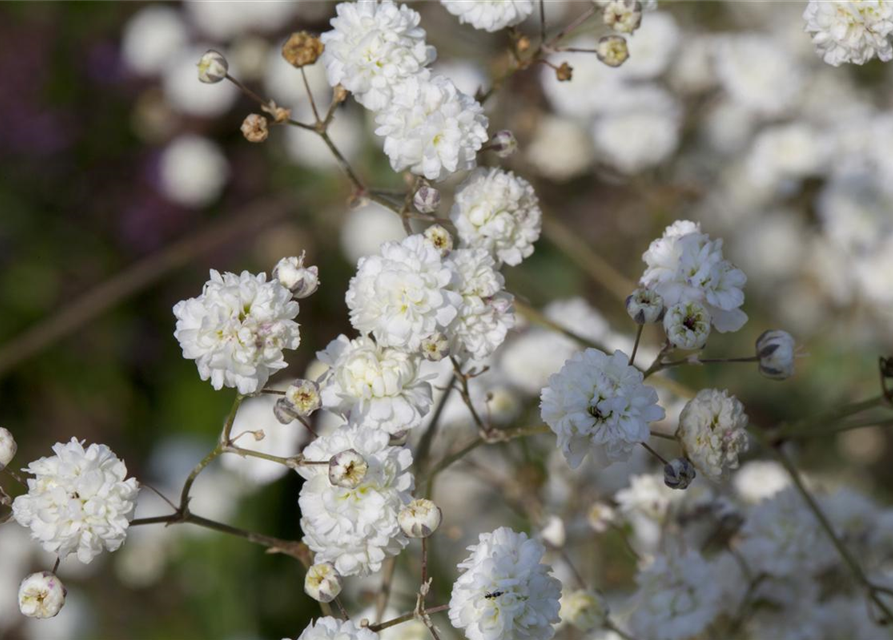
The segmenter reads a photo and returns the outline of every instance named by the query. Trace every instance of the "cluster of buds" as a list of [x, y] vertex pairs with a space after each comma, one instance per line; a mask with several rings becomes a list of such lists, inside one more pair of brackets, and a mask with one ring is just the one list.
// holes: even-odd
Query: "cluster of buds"
[[629, 57], [629, 51], [626, 39], [617, 35], [603, 36], [598, 42], [596, 49], [596, 55], [601, 62], [611, 67], [620, 67]]
[[322, 603], [328, 603], [333, 601], [340, 593], [342, 589], [342, 581], [334, 566], [330, 563], [319, 563], [311, 566], [307, 571], [305, 578], [304, 588], [306, 593], [315, 600]]
[[601, 594], [588, 590], [578, 590], [572, 592], [564, 597], [561, 602], [561, 611], [562, 619], [580, 631], [584, 633], [604, 628], [606, 624], [609, 611], [607, 601]]
[[441, 203], [441, 194], [437, 189], [427, 184], [423, 184], [415, 193], [413, 199], [413, 204], [417, 211], [424, 214], [430, 214], [435, 212], [439, 207]]
[[636, 323], [641, 325], [659, 322], [664, 318], [665, 310], [663, 298], [653, 290], [644, 288], [640, 288], [635, 290], [626, 300], [626, 309], [629, 315]]
[[442, 257], [446, 257], [453, 249], [453, 240], [451, 234], [442, 226], [438, 224], [434, 224], [426, 229], [424, 233], [425, 239], [433, 245], [440, 253]]
[[631, 34], [640, 27], [642, 19], [642, 4], [637, 0], [610, 0], [601, 3], [603, 8], [602, 18], [604, 24], [619, 33]]
[[272, 277], [276, 279], [285, 287], [291, 291], [296, 299], [306, 298], [313, 294], [319, 287], [318, 268], [314, 266], [304, 267], [305, 253], [303, 251], [300, 257], [287, 257], [280, 260], [273, 270]]
[[289, 424], [296, 419], [308, 417], [321, 406], [319, 387], [317, 383], [310, 380], [298, 379], [287, 389], [283, 397], [279, 398], [274, 406], [274, 415], [281, 424]]
[[67, 591], [63, 584], [54, 573], [45, 571], [29, 575], [21, 583], [18, 594], [18, 600], [20, 612], [27, 617], [42, 619], [54, 618], [64, 606]]
[[682, 490], [687, 489], [696, 476], [696, 471], [692, 463], [686, 457], [680, 457], [672, 460], [664, 466], [664, 482], [668, 488]]
[[282, 50], [282, 56], [288, 63], [297, 68], [301, 68], [315, 63], [322, 54], [324, 50], [324, 45], [319, 38], [305, 31], [301, 31], [292, 34], [283, 45]]
[[759, 371], [768, 378], [782, 380], [790, 377], [794, 374], [795, 341], [789, 333], [781, 330], [768, 330], [759, 336], [755, 345], [759, 366]]
[[328, 477], [331, 484], [339, 487], [351, 489], [358, 487], [364, 479], [368, 470], [368, 464], [361, 454], [353, 449], [349, 449], [332, 456], [329, 462]]
[[507, 158], [514, 154], [518, 147], [517, 141], [513, 133], [509, 130], [501, 130], [494, 135], [488, 143], [487, 148], [495, 153], [499, 158]]
[[425, 359], [434, 362], [439, 362], [448, 356], [450, 352], [449, 342], [445, 335], [437, 331], [436, 333], [422, 341], [421, 346], [421, 353]]
[[259, 114], [250, 114], [244, 120], [240, 128], [243, 135], [248, 142], [258, 143], [263, 142], [269, 137], [269, 130], [267, 120], [265, 117]]
[[4, 428], [0, 427], [0, 471], [7, 467], [14, 457], [17, 451], [17, 444], [10, 431]]
[[426, 499], [415, 499], [402, 509], [398, 515], [398, 524], [406, 535], [411, 538], [426, 538], [432, 535], [439, 527], [442, 521], [442, 513], [439, 507], [431, 501]]
[[208, 84], [212, 84], [220, 82], [225, 79], [228, 73], [228, 63], [225, 57], [217, 51], [213, 50], [208, 50], [200, 59], [198, 65], [198, 75], [201, 82]]
[[704, 347], [710, 334], [711, 328], [711, 318], [709, 313], [703, 305], [694, 301], [677, 303], [666, 311], [663, 322], [668, 341], [673, 347], [684, 350], [697, 350]]

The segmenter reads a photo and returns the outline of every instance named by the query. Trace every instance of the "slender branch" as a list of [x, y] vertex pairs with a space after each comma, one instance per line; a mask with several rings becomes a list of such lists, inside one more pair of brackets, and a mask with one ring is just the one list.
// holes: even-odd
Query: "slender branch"
[[630, 356], [628, 362], [629, 366], [634, 366], [634, 364], [643, 331], [644, 327], [644, 324], [639, 324], [637, 330], [633, 348]]
[[396, 568], [396, 557], [391, 557], [386, 562], [381, 585], [376, 602], [376, 623], [380, 622], [389, 602], [393, 580]]
[[460, 388], [460, 395], [467, 406], [472, 417], [479, 430], [484, 433], [490, 433], [491, 429], [490, 426], [484, 423], [474, 406], [471, 396], [468, 382], [469, 376], [462, 372], [461, 366], [454, 356], [449, 356], [453, 366], [455, 379], [459, 382]]
[[301, 74], [306, 93], [308, 97], [314, 117], [318, 125], [321, 124], [325, 124], [320, 118], [315, 101], [314, 97], [309, 84], [303, 65], [300, 69]]
[[418, 469], [423, 469], [430, 454], [432, 444], [438, 430], [441, 418], [450, 396], [454, 388], [454, 384], [450, 384], [444, 391], [435, 408], [428, 426], [420, 441], [414, 457], [414, 461]]
[[[370, 631], [378, 632], [383, 630], [400, 624], [414, 619], [416, 616], [416, 612], [414, 611], [402, 615], [398, 617], [388, 621], [373, 625], [368, 626]], [[449, 604], [444, 604], [432, 608], [428, 608], [424, 611], [429, 614], [445, 611], [449, 609]]]
[[662, 464], [667, 465], [669, 464], [665, 458], [649, 445], [645, 441], [639, 444], [641, 444], [648, 452], [662, 463]]

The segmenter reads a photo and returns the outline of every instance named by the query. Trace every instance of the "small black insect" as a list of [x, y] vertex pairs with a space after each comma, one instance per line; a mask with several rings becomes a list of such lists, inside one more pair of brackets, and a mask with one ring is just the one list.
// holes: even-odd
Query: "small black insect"
[[504, 594], [505, 593], [500, 591], [496, 591], [494, 592], [485, 594], [485, 599], [494, 599]]

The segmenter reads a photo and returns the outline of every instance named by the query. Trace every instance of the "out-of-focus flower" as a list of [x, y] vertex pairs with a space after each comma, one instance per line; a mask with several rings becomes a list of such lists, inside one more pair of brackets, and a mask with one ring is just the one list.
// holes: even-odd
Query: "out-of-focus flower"
[[724, 390], [703, 389], [691, 400], [687, 403], [680, 415], [678, 428], [676, 434], [688, 458], [696, 468], [712, 479], [717, 480], [725, 477], [728, 470], [737, 468], [739, 454], [745, 452], [748, 447], [746, 428], [748, 420], [741, 402]]
[[649, 105], [609, 114], [596, 120], [592, 130], [592, 136], [597, 151], [602, 155], [604, 160], [624, 173], [633, 174], [657, 165], [666, 160], [677, 149], [679, 138], [679, 119], [675, 111], [657, 109]]
[[802, 85], [802, 80], [805, 75], [790, 52], [769, 36], [753, 34], [724, 36], [717, 41], [715, 50], [717, 75], [721, 85], [737, 104], [762, 117], [777, 117], [793, 107]]
[[488, 144], [488, 148], [494, 152], [501, 158], [507, 158], [514, 154], [518, 147], [517, 140], [512, 132], [508, 130], [501, 130], [492, 137]]
[[21, 583], [18, 595], [19, 607], [22, 614], [30, 618], [46, 619], [55, 617], [61, 610], [65, 603], [67, 590], [57, 576], [50, 572], [44, 571], [29, 575]]
[[587, 454], [591, 453], [597, 464], [606, 466], [616, 461], [627, 459], [635, 445], [647, 441], [650, 435], [649, 423], [664, 418], [665, 412], [657, 403], [658, 398], [655, 389], [643, 384], [643, 373], [628, 364], [628, 356], [619, 350], [610, 356], [591, 347], [573, 356], [558, 373], [550, 377], [549, 386], [542, 390], [541, 407], [543, 419], [558, 437], [558, 444], [571, 467], [577, 468]]
[[471, 555], [457, 567], [463, 572], [454, 584], [450, 601], [449, 616], [454, 628], [463, 629], [468, 640], [549, 640], [554, 634], [553, 624], [559, 621], [560, 582], [549, 574], [551, 568], [541, 562], [545, 550], [542, 544], [508, 528], [502, 527], [490, 533], [481, 534], [478, 543], [469, 547]]
[[670, 307], [665, 314], [663, 322], [665, 333], [670, 344], [676, 348], [686, 350], [696, 350], [704, 347], [710, 334], [711, 326], [711, 317], [703, 305], [694, 301], [681, 302]]
[[616, 513], [613, 507], [609, 504], [600, 500], [591, 506], [587, 514], [587, 520], [591, 528], [598, 533], [604, 533], [616, 521]]
[[756, 353], [759, 360], [759, 370], [766, 377], [782, 380], [791, 377], [794, 372], [795, 342], [793, 337], [787, 332], [780, 330], [768, 330], [759, 336], [756, 342]]
[[364, 627], [357, 626], [353, 621], [347, 620], [343, 621], [332, 617], [323, 617], [312, 622], [299, 636], [298, 640], [379, 640], [378, 634]]
[[280, 282], [285, 287], [290, 290], [296, 299], [306, 298], [315, 293], [319, 286], [319, 278], [318, 267], [314, 266], [304, 267], [305, 251], [299, 256], [282, 258], [273, 269], [272, 277]]
[[402, 509], [398, 516], [398, 521], [402, 530], [409, 538], [426, 538], [432, 535], [440, 526], [442, 519], [441, 509], [432, 501], [425, 499], [415, 499]]
[[[197, 69], [197, 63], [209, 52], [205, 47], [197, 46], [181, 49], [173, 54], [166, 64], [161, 76], [162, 86], [166, 103], [177, 112], [199, 118], [214, 118], [223, 115], [235, 102], [239, 94], [238, 88], [231, 83], [217, 80], [212, 83], [197, 82], [197, 74], [201, 74], [201, 68]], [[208, 67], [214, 74], [207, 79], [220, 77], [221, 68], [217, 66]]]
[[441, 0], [441, 4], [452, 14], [458, 17], [461, 24], [469, 24], [476, 29], [492, 32], [520, 24], [530, 16], [534, 8], [534, 0], [503, 0], [496, 2], [489, 0]]
[[179, 11], [165, 5], [149, 5], [136, 12], [128, 21], [125, 27], [121, 43], [121, 56], [126, 65], [140, 75], [153, 75], [162, 71], [172, 58], [188, 41], [187, 27]]
[[583, 589], [570, 592], [568, 595], [562, 597], [560, 614], [562, 620], [567, 622], [582, 632], [586, 633], [604, 627], [607, 621], [609, 609], [606, 599], [600, 593]]
[[223, 190], [229, 175], [229, 165], [219, 146], [210, 140], [196, 135], [187, 134], [179, 137], [169, 144], [162, 154], [159, 161], [159, 177], [161, 189], [165, 196], [175, 203], [192, 208], [204, 207], [218, 198]]
[[327, 603], [333, 601], [340, 593], [342, 589], [342, 581], [335, 568], [330, 562], [313, 564], [307, 571], [305, 578], [304, 587], [305, 593], [318, 602]]
[[123, 544], [134, 512], [139, 485], [134, 478], [126, 479], [127, 470], [125, 465], [106, 445], [92, 444], [87, 448], [73, 437], [69, 443], [57, 443], [53, 448], [54, 456], [42, 458], [30, 464], [25, 470], [35, 477], [27, 479], [28, 493], [17, 497], [13, 504], [13, 517], [21, 525], [31, 529], [32, 537], [37, 540], [46, 551], [62, 558], [75, 553], [80, 562], [88, 564], [104, 550], [115, 551]]
[[640, 27], [642, 20], [642, 4], [637, 0], [608, 0], [604, 3], [602, 16], [604, 24], [610, 27], [616, 32], [630, 34]]
[[563, 182], [581, 175], [592, 165], [594, 158], [594, 150], [592, 141], [585, 128], [576, 120], [546, 115], [541, 118], [535, 131], [533, 139], [526, 145], [525, 158], [540, 174], [552, 180]]
[[844, 63], [863, 64], [876, 57], [885, 62], [893, 59], [893, 45], [890, 38], [893, 33], [893, 5], [887, 0], [810, 0], [804, 12], [805, 29], [811, 36], [817, 52], [826, 63], [836, 67]]
[[12, 460], [14, 458], [17, 451], [17, 444], [11, 432], [5, 428], [0, 427], [0, 470], [3, 470]]

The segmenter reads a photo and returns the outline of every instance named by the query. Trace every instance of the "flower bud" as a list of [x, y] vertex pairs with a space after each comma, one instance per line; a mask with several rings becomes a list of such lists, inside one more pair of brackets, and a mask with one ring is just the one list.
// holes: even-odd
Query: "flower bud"
[[783, 380], [794, 374], [794, 357], [795, 341], [789, 333], [781, 330], [768, 330], [759, 336], [756, 342], [756, 354], [759, 359], [759, 371], [765, 376], [772, 379]]
[[605, 5], [603, 12], [603, 21], [605, 25], [611, 27], [615, 32], [631, 34], [641, 26], [642, 17], [642, 4], [637, 0], [612, 0]]
[[425, 239], [429, 242], [445, 257], [449, 254], [453, 247], [453, 239], [449, 232], [441, 225], [436, 224], [427, 228], [424, 233]]
[[408, 440], [409, 430], [407, 429], [390, 435], [389, 442], [389, 446], [393, 446], [400, 447], [405, 445]]
[[587, 515], [587, 519], [590, 526], [596, 533], [603, 533], [616, 521], [616, 513], [613, 507], [606, 502], [598, 501], [590, 509]]
[[571, 81], [573, 74], [573, 68], [567, 62], [563, 62], [556, 70], [556, 76], [559, 82], [564, 82]]
[[298, 411], [294, 404], [288, 399], [284, 397], [280, 397], [273, 406], [273, 413], [278, 422], [284, 425], [290, 424], [299, 417]]
[[582, 632], [585, 633], [605, 627], [609, 610], [607, 602], [603, 596], [593, 591], [585, 590], [576, 590], [561, 599], [561, 618]]
[[665, 483], [669, 488], [682, 490], [687, 489], [696, 476], [696, 471], [692, 463], [687, 458], [681, 457], [671, 460], [664, 468], [664, 479]]
[[415, 207], [420, 213], [429, 214], [435, 212], [439, 207], [441, 203], [441, 196], [439, 190], [427, 184], [423, 184], [414, 194], [413, 203]]
[[304, 584], [304, 590], [310, 597], [319, 602], [328, 603], [334, 600], [340, 593], [342, 589], [342, 582], [341, 578], [332, 564], [326, 562], [312, 565], [307, 571]]
[[449, 342], [443, 333], [438, 332], [422, 341], [421, 346], [421, 351], [424, 358], [430, 361], [437, 362], [448, 356], [450, 352]]
[[508, 130], [501, 130], [492, 137], [489, 143], [490, 150], [494, 151], [499, 158], [508, 158], [517, 150], [518, 146], [517, 140], [512, 132]]
[[324, 50], [324, 46], [320, 39], [305, 31], [293, 33], [285, 43], [282, 48], [282, 57], [293, 66], [299, 68], [315, 63], [317, 59], [321, 56]]
[[304, 267], [305, 251], [299, 257], [288, 257], [281, 259], [273, 270], [272, 277], [278, 280], [284, 286], [291, 291], [296, 299], [301, 299], [311, 296], [319, 287], [318, 269], [316, 266]]
[[4, 428], [0, 427], [0, 470], [3, 470], [13, 459], [17, 451], [17, 444], [12, 435], [11, 432]]
[[418, 499], [412, 501], [402, 509], [398, 515], [398, 524], [407, 536], [413, 538], [426, 538], [433, 534], [442, 522], [442, 513], [439, 507], [431, 501], [426, 499]]
[[611, 67], [618, 67], [624, 63], [629, 57], [629, 52], [626, 40], [620, 36], [613, 35], [602, 37], [598, 42], [596, 49], [598, 59], [605, 64]]
[[243, 135], [249, 142], [258, 143], [263, 142], [268, 138], [269, 134], [267, 119], [261, 115], [257, 114], [250, 114], [244, 120], [240, 128]]
[[644, 324], [659, 322], [663, 317], [665, 310], [663, 298], [653, 290], [645, 288], [640, 288], [635, 290], [626, 300], [626, 308], [629, 315], [637, 324]]
[[330, 459], [328, 475], [330, 481], [332, 485], [346, 488], [355, 488], [360, 485], [365, 477], [368, 470], [368, 465], [363, 456], [353, 449], [348, 449], [337, 454]]
[[214, 50], [208, 50], [201, 58], [198, 64], [198, 70], [199, 80], [204, 83], [210, 84], [217, 83], [225, 79], [228, 72], [228, 63], [225, 57], [220, 53]]
[[544, 541], [554, 548], [559, 548], [563, 547], [566, 541], [566, 531], [564, 523], [560, 517], [553, 515], [548, 517], [545, 524], [541, 530], [540, 535]]
[[46, 619], [54, 617], [58, 614], [64, 605], [67, 591], [57, 576], [50, 572], [45, 571], [32, 574], [25, 578], [21, 583], [18, 594], [19, 607], [22, 614], [30, 618]]
[[310, 415], [321, 407], [321, 402], [319, 386], [316, 382], [310, 380], [298, 379], [293, 382], [286, 391], [284, 398], [288, 400], [295, 408], [298, 415], [305, 417]]
[[704, 306], [697, 302], [691, 301], [677, 304], [669, 308], [665, 314], [663, 322], [665, 331], [670, 344], [674, 347], [685, 350], [695, 350], [703, 348], [707, 341], [711, 328], [711, 318]]

